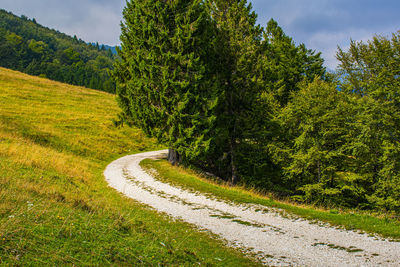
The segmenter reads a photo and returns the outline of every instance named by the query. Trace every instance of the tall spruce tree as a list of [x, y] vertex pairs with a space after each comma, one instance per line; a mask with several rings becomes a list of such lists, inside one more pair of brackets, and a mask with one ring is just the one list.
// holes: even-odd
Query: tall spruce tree
[[201, 0], [190, 1], [184, 0], [158, 1], [150, 0], [133, 0], [128, 2], [123, 14], [124, 18], [121, 37], [122, 45], [119, 54], [122, 59], [115, 64], [114, 76], [118, 85], [117, 93], [119, 103], [122, 109], [121, 119], [142, 129], [149, 135], [157, 138], [159, 142], [167, 144], [170, 148], [169, 159], [174, 164], [183, 160], [189, 160], [208, 148], [207, 134], [213, 122], [213, 118], [209, 113], [215, 105], [213, 98], [213, 79], [211, 75], [213, 69], [208, 58], [212, 56], [212, 49], [214, 34], [207, 8]]
[[212, 16], [216, 24], [217, 30], [217, 39], [216, 48], [218, 52], [217, 64], [218, 88], [218, 102], [216, 118], [214, 145], [214, 163], [217, 167], [219, 174], [224, 177], [230, 177], [230, 181], [233, 185], [239, 181], [238, 161], [241, 156], [240, 147], [247, 139], [247, 134], [251, 124], [257, 105], [257, 93], [260, 92], [259, 73], [260, 42], [262, 35], [262, 28], [256, 25], [257, 16], [252, 10], [251, 4], [247, 4], [247, 0], [216, 0], [213, 5]]

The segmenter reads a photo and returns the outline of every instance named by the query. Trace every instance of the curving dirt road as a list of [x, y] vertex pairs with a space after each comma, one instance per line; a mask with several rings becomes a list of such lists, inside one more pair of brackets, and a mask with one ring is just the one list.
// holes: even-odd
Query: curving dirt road
[[220, 200], [195, 192], [175, 187], [156, 180], [139, 166], [140, 161], [146, 158], [153, 158], [165, 156], [167, 150], [142, 153], [123, 157], [109, 164], [104, 172], [106, 179], [110, 186], [122, 193], [159, 211], [197, 226], [202, 229], [206, 229], [226, 240], [228, 244], [257, 254], [263, 263], [276, 266], [400, 266], [400, 243], [369, 236], [365, 234], [333, 228], [323, 224], [312, 222], [289, 215], [283, 211], [258, 205], [240, 205]]

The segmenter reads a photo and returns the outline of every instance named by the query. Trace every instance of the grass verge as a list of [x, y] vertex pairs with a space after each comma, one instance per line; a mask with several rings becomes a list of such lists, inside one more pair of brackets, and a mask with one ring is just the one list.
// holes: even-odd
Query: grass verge
[[291, 214], [294, 214], [310, 220], [316, 220], [329, 223], [332, 225], [345, 228], [351, 230], [357, 229], [370, 234], [378, 234], [393, 241], [400, 241], [400, 221], [388, 218], [380, 218], [373, 215], [355, 211], [340, 211], [334, 210], [326, 211], [312, 207], [298, 206], [287, 203], [280, 202], [245, 189], [241, 187], [232, 187], [214, 182], [201, 177], [192, 170], [189, 170], [182, 167], [172, 166], [165, 160], [156, 160], [146, 159], [141, 162], [141, 166], [147, 170], [155, 170], [158, 174], [158, 178], [165, 182], [185, 188], [198, 191], [215, 196], [221, 199], [231, 201], [238, 203], [250, 203], [259, 204], [270, 207], [279, 208]]
[[178, 266], [204, 265], [217, 266], [248, 266], [259, 265], [255, 261], [245, 257], [238, 251], [227, 247], [208, 233], [198, 231], [188, 224], [170, 219], [151, 210], [109, 188], [103, 177], [103, 171], [109, 162], [124, 155], [143, 151], [160, 149], [153, 140], [145, 137], [139, 130], [132, 128], [115, 128], [111, 122], [119, 110], [112, 95], [43, 79], [0, 68], [0, 266], [23, 266], [66, 265], [91, 266], [96, 265], [151, 266], [165, 265]]

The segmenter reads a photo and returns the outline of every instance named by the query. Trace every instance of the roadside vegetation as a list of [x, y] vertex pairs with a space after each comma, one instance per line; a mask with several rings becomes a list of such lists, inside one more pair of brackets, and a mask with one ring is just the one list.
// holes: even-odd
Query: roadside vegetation
[[293, 201], [286, 201], [278, 200], [272, 196], [268, 196], [260, 192], [255, 189], [251, 190], [241, 186], [232, 186], [214, 177], [201, 174], [197, 171], [179, 166], [172, 166], [165, 160], [159, 160], [145, 159], [140, 164], [145, 170], [153, 175], [159, 180], [181, 188], [198, 191], [210, 196], [235, 203], [251, 203], [280, 209], [284, 212], [282, 216], [289, 215], [296, 215], [309, 220], [329, 223], [334, 226], [350, 230], [357, 230], [374, 235], [377, 234], [390, 240], [400, 242], [400, 222], [398, 218], [382, 213], [376, 213], [347, 209], [342, 210], [334, 209], [322, 209], [316, 206], [295, 204]]
[[160, 149], [153, 139], [146, 138], [137, 128], [116, 128], [112, 122], [118, 112], [114, 97], [106, 93], [68, 85], [0, 68], [0, 266], [18, 266], [73, 265], [77, 266], [112, 265], [134, 266], [183, 265], [250, 266], [258, 264], [243, 256], [240, 252], [226, 247], [223, 242], [213, 238], [209, 233], [200, 232], [189, 225], [156, 213], [109, 188], [103, 176], [103, 170], [112, 160], [129, 153]]
[[169, 161], [173, 164], [193, 166], [214, 174], [233, 185], [243, 184], [306, 204], [315, 204], [321, 206], [376, 211], [399, 217], [400, 209], [400, 32], [388, 36], [376, 36], [366, 42], [351, 42], [348, 51], [338, 48], [337, 57], [339, 65], [335, 74], [327, 73], [320, 53], [306, 48], [305, 44], [298, 44], [272, 19], [263, 27], [257, 24], [257, 16], [248, 0], [230, 1], [223, 0], [169, 1], [127, 1], [122, 26], [120, 59], [116, 62], [113, 74], [116, 80], [118, 101], [121, 108], [120, 123], [134, 124], [169, 148]]

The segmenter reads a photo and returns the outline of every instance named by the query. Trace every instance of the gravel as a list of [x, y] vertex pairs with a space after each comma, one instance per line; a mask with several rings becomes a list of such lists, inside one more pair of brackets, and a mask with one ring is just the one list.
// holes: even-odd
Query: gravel
[[146, 173], [139, 164], [144, 158], [154, 158], [166, 156], [167, 150], [162, 150], [137, 154], [123, 157], [109, 164], [104, 172], [107, 181], [109, 185], [125, 195], [173, 217], [195, 225], [201, 229], [207, 230], [227, 241], [228, 245], [239, 248], [247, 253], [255, 255], [265, 264], [277, 266], [400, 266], [400, 243], [353, 231], [349, 231], [335, 228], [323, 223], [308, 221], [286, 213], [282, 210], [269, 208], [264, 206], [251, 204], [238, 204], [218, 199], [204, 194], [175, 187], [157, 180], [150, 174]]

